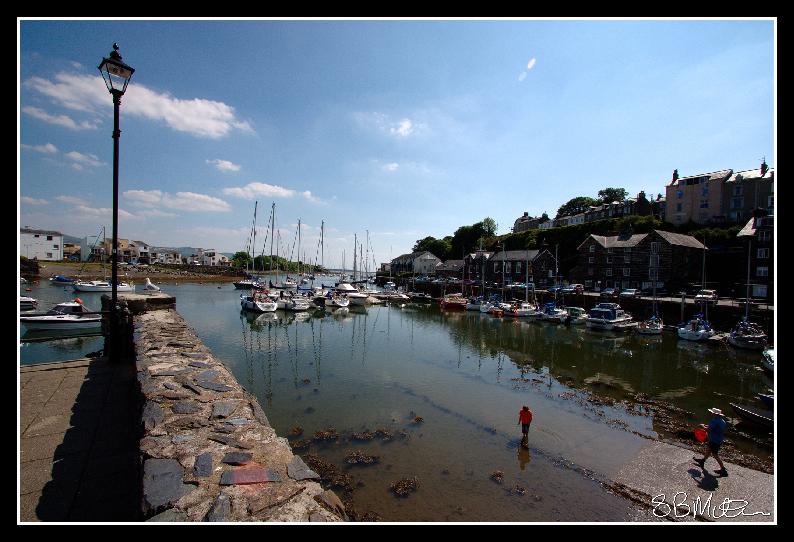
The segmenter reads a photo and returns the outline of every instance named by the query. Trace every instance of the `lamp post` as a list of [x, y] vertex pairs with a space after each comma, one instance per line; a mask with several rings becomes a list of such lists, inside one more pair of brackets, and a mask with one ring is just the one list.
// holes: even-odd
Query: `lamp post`
[[118, 170], [120, 129], [119, 128], [119, 110], [122, 96], [125, 92], [129, 81], [135, 70], [123, 62], [118, 50], [118, 45], [114, 42], [113, 50], [108, 57], [103, 58], [98, 68], [113, 99], [114, 107], [114, 129], [112, 137], [114, 141], [113, 160], [113, 220], [111, 310], [110, 332], [111, 358], [118, 360], [118, 312], [117, 307], [118, 257]]

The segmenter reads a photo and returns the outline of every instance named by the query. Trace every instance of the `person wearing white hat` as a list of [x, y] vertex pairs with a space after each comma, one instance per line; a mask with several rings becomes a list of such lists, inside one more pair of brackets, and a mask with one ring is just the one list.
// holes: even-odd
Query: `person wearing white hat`
[[717, 461], [720, 467], [716, 473], [726, 477], [728, 473], [718, 454], [720, 448], [724, 440], [724, 436], [727, 425], [722, 412], [719, 408], [709, 408], [708, 411], [714, 415], [709, 425], [702, 424], [701, 426], [708, 431], [708, 448], [703, 458], [699, 459], [695, 457], [694, 460], [703, 468], [706, 461], [712, 454]]

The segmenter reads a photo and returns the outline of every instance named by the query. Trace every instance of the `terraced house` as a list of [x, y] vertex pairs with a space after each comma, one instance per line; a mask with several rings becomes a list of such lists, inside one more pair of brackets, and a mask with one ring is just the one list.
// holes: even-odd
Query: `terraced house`
[[669, 291], [673, 291], [700, 280], [705, 246], [692, 236], [657, 230], [644, 234], [636, 234], [626, 233], [614, 236], [591, 235], [580, 244], [578, 265], [571, 271], [572, 281], [584, 284], [588, 289], [602, 289], [607, 287], [652, 289], [655, 281], [657, 289], [665, 288]]

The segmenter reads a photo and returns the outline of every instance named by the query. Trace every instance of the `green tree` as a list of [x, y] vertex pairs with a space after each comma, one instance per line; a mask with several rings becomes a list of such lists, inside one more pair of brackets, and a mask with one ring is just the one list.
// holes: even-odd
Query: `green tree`
[[603, 204], [608, 203], [615, 202], [613, 201], [622, 202], [627, 198], [628, 194], [627, 190], [623, 188], [605, 188], [598, 192], [599, 203]]
[[452, 238], [448, 236], [443, 239], [437, 239], [431, 236], [429, 236], [417, 241], [413, 248], [413, 251], [429, 251], [443, 261], [449, 258], [452, 249], [451, 240]]
[[498, 227], [498, 225], [495, 220], [487, 216], [481, 223], [486, 236], [491, 237], [495, 235]]
[[579, 196], [571, 199], [560, 207], [557, 212], [557, 217], [567, 216], [576, 214], [586, 211], [590, 206], [594, 206], [599, 204], [598, 200], [585, 196]]
[[233, 256], [231, 260], [231, 265], [234, 267], [239, 267], [243, 268], [247, 266], [251, 261], [251, 259], [247, 252], [241, 251], [237, 251]]

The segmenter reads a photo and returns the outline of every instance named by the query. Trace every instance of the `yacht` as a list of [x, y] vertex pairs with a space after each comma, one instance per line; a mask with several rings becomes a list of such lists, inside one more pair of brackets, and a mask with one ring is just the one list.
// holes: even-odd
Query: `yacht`
[[704, 341], [715, 335], [715, 331], [711, 327], [708, 321], [704, 318], [702, 314], [698, 314], [689, 321], [689, 322], [678, 328], [678, 332], [679, 338], [691, 341]]
[[25, 325], [28, 330], [49, 330], [99, 328], [101, 327], [101, 315], [96, 313], [88, 314], [89, 312], [78, 298], [73, 301], [58, 304], [45, 314], [29, 315], [20, 317], [20, 323]]
[[254, 291], [255, 292], [249, 295], [243, 294], [240, 295], [241, 305], [242, 309], [257, 312], [275, 312], [277, 309], [277, 303], [262, 292]]
[[767, 346], [767, 336], [759, 325], [748, 322], [745, 318], [734, 327], [728, 337], [728, 342], [732, 345], [739, 348], [758, 350], [764, 350]]
[[[113, 288], [111, 281], [101, 281], [96, 280], [92, 281], [77, 281], [73, 283], [73, 289], [76, 291], [91, 292], [111, 292]], [[116, 292], [134, 292], [135, 288], [133, 284], [119, 281], [116, 287]]]
[[631, 315], [627, 313], [616, 303], [600, 303], [589, 311], [586, 326], [591, 329], [614, 330], [620, 330], [638, 326]]

